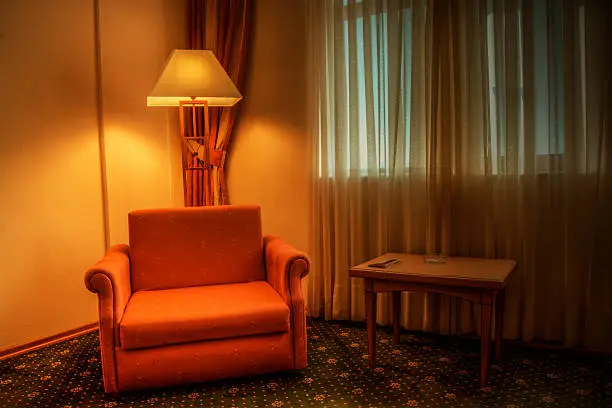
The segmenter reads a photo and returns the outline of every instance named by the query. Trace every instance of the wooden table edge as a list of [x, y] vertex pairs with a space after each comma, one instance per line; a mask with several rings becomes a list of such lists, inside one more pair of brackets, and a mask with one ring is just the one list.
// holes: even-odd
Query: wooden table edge
[[[505, 288], [507, 280], [499, 281], [488, 280], [484, 279], [440, 276], [434, 276], [418, 274], [409, 274], [380, 269], [374, 270], [355, 269], [351, 268], [349, 271], [349, 277], [356, 278], [379, 280], [386, 280], [400, 282], [413, 283], [432, 284], [446, 286], [451, 286], [476, 289], [491, 290], [501, 290]], [[508, 275], [509, 276], [516, 269], [516, 265]]]

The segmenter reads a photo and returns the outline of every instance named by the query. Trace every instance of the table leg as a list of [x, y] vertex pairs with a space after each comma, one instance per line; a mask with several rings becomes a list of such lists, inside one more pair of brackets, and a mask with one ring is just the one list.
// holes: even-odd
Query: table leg
[[495, 299], [495, 315], [496, 337], [495, 345], [496, 349], [496, 361], [499, 362], [501, 361], [501, 343], [503, 336], [504, 312], [505, 294], [505, 290], [501, 290], [497, 291]]
[[371, 368], [375, 368], [376, 348], [376, 308], [377, 304], [376, 299], [377, 298], [376, 294], [373, 290], [373, 281], [370, 279], [366, 279], [365, 284], [366, 319], [367, 321], [368, 343], [369, 355], [369, 364]]
[[492, 309], [491, 300], [490, 298], [481, 303], [481, 386], [485, 386], [487, 379], [490, 355], [491, 337], [491, 321]]
[[401, 300], [401, 292], [397, 291], [398, 292], [392, 292], [393, 310], [393, 322], [394, 340], [394, 344], [397, 345], [400, 343], [400, 322]]

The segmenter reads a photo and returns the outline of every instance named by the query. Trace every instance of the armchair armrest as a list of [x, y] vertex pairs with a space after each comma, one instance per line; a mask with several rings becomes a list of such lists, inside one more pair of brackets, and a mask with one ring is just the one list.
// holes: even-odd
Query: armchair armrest
[[109, 249], [105, 256], [86, 272], [84, 281], [88, 290], [98, 294], [99, 325], [102, 362], [104, 368], [104, 384], [107, 392], [117, 392], [114, 351], [119, 344], [119, 338], [118, 327], [131, 294], [129, 246], [125, 245], [115, 245]]
[[108, 250], [104, 257], [85, 273], [85, 284], [88, 290], [94, 293], [97, 293], [100, 298], [111, 298], [113, 307], [109, 310], [100, 310], [100, 319], [111, 318], [117, 324], [121, 319], [126, 305], [131, 295], [129, 247], [127, 245], [115, 245]]
[[293, 333], [295, 356], [295, 369], [305, 368], [307, 364], [306, 351], [306, 315], [305, 302], [302, 287], [302, 280], [310, 271], [310, 260], [306, 254], [296, 250], [281, 239], [273, 236], [265, 236], [264, 241], [264, 252], [267, 280], [270, 285], [280, 294], [290, 308], [291, 312], [291, 328]]
[[293, 300], [303, 299], [303, 294], [301, 290], [301, 280], [309, 273], [310, 263], [308, 256], [304, 253], [295, 249], [280, 238], [273, 236], [266, 236], [264, 239], [264, 251], [267, 281], [282, 296], [285, 301], [289, 303]]

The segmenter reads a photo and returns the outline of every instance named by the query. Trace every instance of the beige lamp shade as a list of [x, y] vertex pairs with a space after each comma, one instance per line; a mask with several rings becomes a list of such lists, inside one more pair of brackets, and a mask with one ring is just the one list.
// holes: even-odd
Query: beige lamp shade
[[174, 50], [170, 56], [161, 75], [147, 99], [147, 106], [179, 106], [179, 102], [184, 101], [208, 102], [208, 106], [234, 106], [242, 97], [238, 90], [213, 53], [208, 50]]

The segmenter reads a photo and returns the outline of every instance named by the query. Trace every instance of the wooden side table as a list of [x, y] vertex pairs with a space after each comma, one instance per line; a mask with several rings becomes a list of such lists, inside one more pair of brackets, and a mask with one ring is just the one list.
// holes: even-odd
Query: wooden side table
[[[491, 338], [491, 322], [493, 310], [495, 311], [496, 333], [496, 359], [501, 360], [501, 343], [503, 324], [504, 302], [504, 291], [507, 279], [517, 266], [514, 260], [498, 260], [475, 258], [446, 258], [444, 263], [425, 263], [425, 256], [400, 253], [387, 253], [387, 254], [350, 268], [350, 276], [365, 279], [365, 297], [369, 352], [369, 363], [371, 368], [375, 368], [376, 350], [376, 294], [384, 292], [392, 292], [394, 339], [395, 344], [399, 344], [401, 296], [401, 291], [414, 291], [444, 294], [463, 298], [481, 305], [481, 387], [486, 384], [489, 366]], [[388, 268], [378, 268], [367, 266], [391, 258], [396, 258], [401, 261]]]

